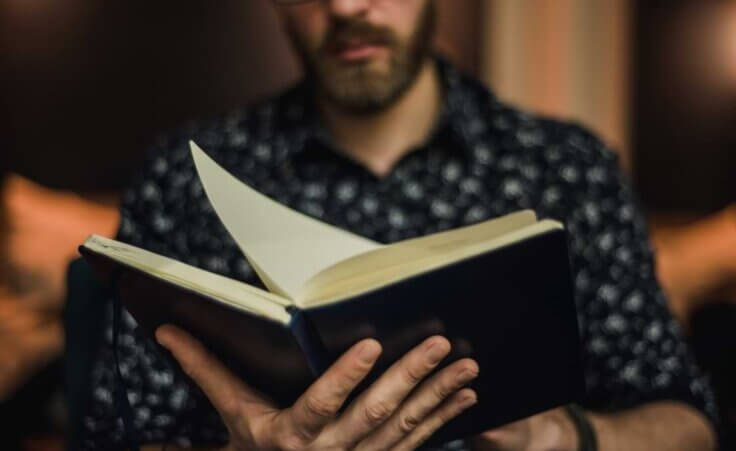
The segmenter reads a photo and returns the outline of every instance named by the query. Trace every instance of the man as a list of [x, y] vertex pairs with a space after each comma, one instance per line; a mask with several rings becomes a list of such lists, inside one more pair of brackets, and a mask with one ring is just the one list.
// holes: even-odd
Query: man
[[[264, 193], [306, 213], [379, 241], [389, 242], [471, 223], [523, 208], [534, 208], [541, 216], [562, 219], [569, 229], [588, 393], [581, 414], [559, 408], [449, 446], [510, 450], [562, 450], [593, 449], [595, 440], [600, 450], [708, 450], [714, 447], [712, 394], [694, 365], [658, 286], [642, 217], [633, 205], [631, 191], [618, 173], [615, 158], [597, 139], [578, 127], [520, 113], [496, 100], [483, 87], [457, 73], [452, 66], [430, 54], [434, 12], [432, 0], [276, 1], [285, 26], [306, 67], [306, 81], [272, 101], [204, 123], [196, 123], [159, 141], [142, 175], [125, 196], [120, 239], [207, 269], [252, 282], [254, 273], [214, 215], [197, 180], [187, 149], [187, 139], [194, 139], [231, 172]], [[126, 316], [119, 339], [120, 368], [133, 409], [132, 426], [137, 437], [148, 443], [180, 445], [227, 445], [228, 449], [409, 449], [419, 446], [436, 428], [477, 401], [473, 392], [463, 386], [479, 372], [475, 362], [464, 359], [427, 380], [426, 375], [450, 349], [443, 337], [432, 337], [395, 364], [362, 396], [340, 410], [351, 389], [365, 376], [380, 351], [380, 344], [370, 340], [357, 343], [289, 409], [278, 410], [224, 368], [194, 338], [169, 325], [157, 330], [157, 340], [170, 351], [209, 399], [176, 374], [150, 343], [133, 332], [134, 322]], [[94, 374], [93, 404], [85, 422], [87, 447], [118, 447], [124, 438], [113, 407], [114, 367], [111, 349], [104, 348]]]

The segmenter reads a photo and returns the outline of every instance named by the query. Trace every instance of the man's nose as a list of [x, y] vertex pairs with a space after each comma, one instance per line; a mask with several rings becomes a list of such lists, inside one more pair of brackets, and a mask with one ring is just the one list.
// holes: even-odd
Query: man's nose
[[344, 17], [346, 18], [364, 15], [367, 10], [372, 1], [373, 0], [328, 0], [327, 2], [332, 15], [339, 17]]

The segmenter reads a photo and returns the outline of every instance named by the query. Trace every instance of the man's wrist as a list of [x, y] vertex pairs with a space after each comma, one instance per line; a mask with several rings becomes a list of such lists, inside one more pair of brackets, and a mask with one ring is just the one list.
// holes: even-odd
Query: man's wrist
[[598, 447], [598, 451], [613, 451], [618, 449], [616, 442], [616, 434], [614, 424], [614, 417], [610, 415], [606, 415], [593, 412], [586, 410], [586, 415], [595, 433]]

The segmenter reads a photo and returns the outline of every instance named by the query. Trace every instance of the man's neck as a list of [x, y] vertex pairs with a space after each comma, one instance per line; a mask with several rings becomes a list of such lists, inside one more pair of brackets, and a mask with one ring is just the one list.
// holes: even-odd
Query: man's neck
[[442, 89], [437, 68], [433, 60], [429, 59], [421, 69], [414, 82], [403, 96], [387, 109], [372, 115], [350, 115], [324, 102], [320, 104], [325, 124], [339, 148], [348, 156], [361, 164], [378, 176], [386, 175], [391, 169], [407, 152], [426, 141], [434, 126], [440, 113], [442, 102]]

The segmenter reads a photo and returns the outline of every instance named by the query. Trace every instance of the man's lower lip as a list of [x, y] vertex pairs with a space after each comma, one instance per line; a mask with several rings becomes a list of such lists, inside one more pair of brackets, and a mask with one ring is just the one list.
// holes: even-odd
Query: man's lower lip
[[352, 47], [339, 50], [336, 54], [339, 59], [346, 62], [352, 62], [364, 60], [374, 57], [387, 49], [382, 45], [362, 45], [360, 46]]

